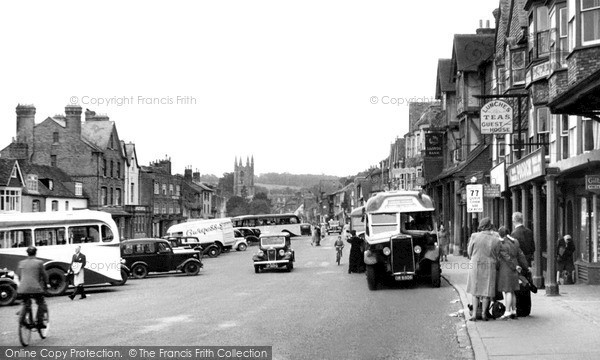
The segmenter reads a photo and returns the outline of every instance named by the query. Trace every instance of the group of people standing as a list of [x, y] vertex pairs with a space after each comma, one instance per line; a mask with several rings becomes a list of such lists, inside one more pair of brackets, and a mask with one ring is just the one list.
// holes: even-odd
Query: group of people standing
[[489, 308], [490, 300], [496, 297], [497, 292], [502, 292], [505, 302], [505, 313], [499, 319], [517, 319], [515, 291], [519, 290], [519, 275], [525, 268], [529, 273], [532, 264], [535, 247], [532, 231], [523, 225], [523, 214], [515, 211], [512, 216], [514, 231], [509, 235], [507, 228], [501, 227], [497, 230], [488, 217], [484, 218], [480, 221], [478, 232], [472, 234], [467, 250], [471, 263], [468, 275], [466, 292], [473, 296], [473, 313], [469, 320], [476, 321], [480, 301], [482, 308], [482, 320], [487, 321], [487, 309]]

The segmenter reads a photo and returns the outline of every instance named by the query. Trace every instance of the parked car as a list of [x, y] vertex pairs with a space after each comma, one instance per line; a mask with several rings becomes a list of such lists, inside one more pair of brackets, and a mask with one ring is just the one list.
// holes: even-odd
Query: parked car
[[242, 234], [238, 230], [234, 230], [234, 237], [236, 241], [233, 247], [235, 249], [238, 251], [244, 251], [248, 248], [248, 244], [246, 240]]
[[167, 236], [163, 238], [168, 240], [171, 245], [176, 252], [182, 249], [193, 249], [201, 251], [202, 254], [208, 256], [212, 258], [217, 257], [221, 254], [221, 248], [218, 244], [214, 243], [201, 243], [197, 237], [185, 236]]
[[258, 244], [260, 240], [259, 239], [261, 234], [260, 229], [256, 228], [242, 227], [236, 227], [238, 228], [234, 228], [234, 234], [236, 230], [241, 233], [241, 234], [246, 240], [249, 244], [254, 243]]
[[200, 251], [195, 249], [183, 249], [175, 252], [168, 241], [163, 239], [156, 239], [148, 238], [122, 241], [120, 245], [121, 251], [121, 255], [126, 265], [131, 271], [131, 275], [135, 278], [141, 279], [146, 277], [149, 272], [158, 272], [181, 271], [189, 275], [197, 275], [203, 266]]
[[0, 270], [0, 306], [4, 306], [11, 305], [16, 300], [17, 296], [17, 284], [14, 280], [14, 272], [5, 268]]
[[268, 269], [276, 269], [285, 267], [289, 273], [293, 268], [293, 264], [295, 260], [295, 253], [291, 246], [291, 242], [289, 234], [285, 233], [279, 233], [277, 234], [265, 234], [261, 235], [260, 240], [259, 250], [253, 257], [255, 273], [259, 273], [261, 270]]
[[342, 230], [342, 226], [341, 226], [339, 221], [335, 220], [331, 220], [328, 222], [327, 231], [327, 235], [331, 234], [332, 233], [337, 233], [341, 234]]

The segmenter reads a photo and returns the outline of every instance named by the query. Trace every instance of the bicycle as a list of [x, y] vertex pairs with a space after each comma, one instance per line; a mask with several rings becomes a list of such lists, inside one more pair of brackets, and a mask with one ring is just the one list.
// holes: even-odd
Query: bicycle
[[338, 266], [340, 265], [341, 257], [342, 259], [342, 254], [343, 246], [336, 246], [337, 253], [336, 254], [336, 261]]
[[[22, 308], [17, 314], [19, 319], [19, 340], [23, 347], [28, 346], [31, 340], [31, 334], [33, 331], [37, 331], [42, 339], [44, 339], [48, 336], [49, 330], [49, 313], [47, 309], [43, 311], [43, 323], [45, 326], [45, 328], [40, 328], [34, 320], [33, 313], [33, 308], [32, 299], [30, 298], [24, 300]], [[30, 302], [29, 310], [25, 314], [25, 316], [21, 317], [21, 313], [26, 311], [26, 301]]]

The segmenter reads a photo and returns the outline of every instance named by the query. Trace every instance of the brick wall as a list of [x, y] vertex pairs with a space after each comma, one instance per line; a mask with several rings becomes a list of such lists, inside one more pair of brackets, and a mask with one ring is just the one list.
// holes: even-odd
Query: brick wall
[[548, 81], [549, 85], [549, 101], [555, 98], [567, 89], [568, 85], [568, 75], [566, 70], [558, 70], [553, 72], [550, 76]]
[[594, 47], [576, 49], [568, 58], [568, 85], [570, 86], [584, 79], [600, 69], [600, 46]]

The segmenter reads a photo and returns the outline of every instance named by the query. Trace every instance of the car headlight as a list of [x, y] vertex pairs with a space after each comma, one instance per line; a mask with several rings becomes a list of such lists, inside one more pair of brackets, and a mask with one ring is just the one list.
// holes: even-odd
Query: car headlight
[[122, 258], [120, 260], [121, 265], [122, 264], [126, 264], [126, 260]]
[[15, 277], [15, 272], [11, 270], [12, 271], [8, 271], [7, 276], [10, 278], [14, 279]]
[[383, 250], [384, 255], [388, 256], [392, 253], [391, 252], [390, 248], [386, 247]]
[[420, 254], [422, 250], [422, 248], [418, 245], [414, 247], [414, 252], [418, 254]]
[[264, 252], [261, 250], [256, 254], [260, 257], [264, 256]]
[[194, 254], [193, 255], [194, 258], [198, 258], [198, 254], [196, 253]]
[[279, 255], [282, 256], [286, 255], [285, 254], [285, 251], [282, 249], [279, 250]]

